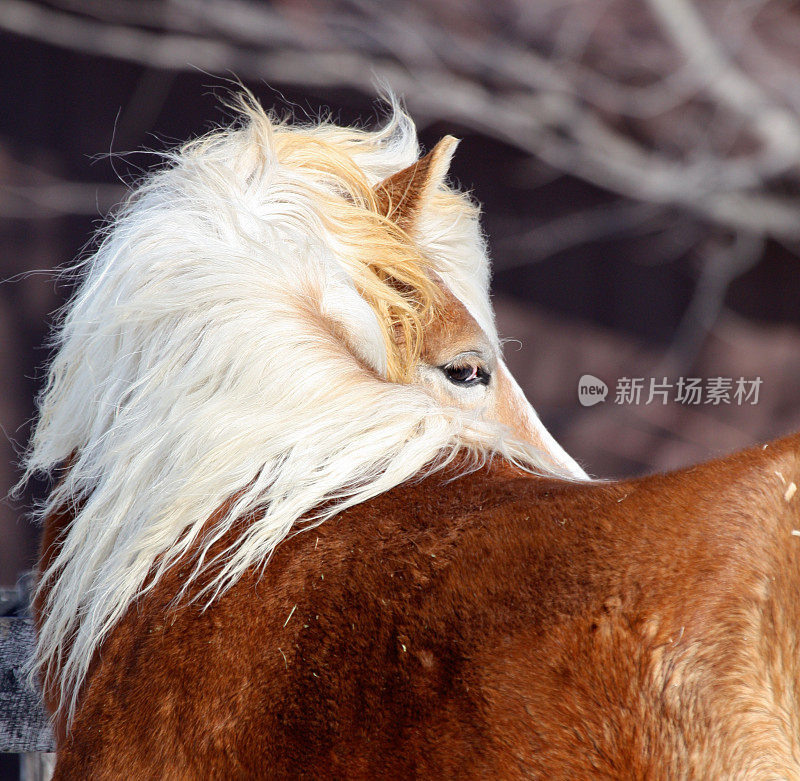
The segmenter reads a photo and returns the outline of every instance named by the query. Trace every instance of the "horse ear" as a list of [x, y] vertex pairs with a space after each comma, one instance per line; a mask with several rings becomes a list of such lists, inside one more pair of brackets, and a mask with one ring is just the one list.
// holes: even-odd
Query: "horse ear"
[[457, 139], [449, 135], [442, 138], [430, 152], [413, 164], [380, 182], [374, 189], [379, 213], [391, 220], [404, 230], [411, 231], [421, 208], [425, 201], [443, 182], [447, 174], [452, 156], [458, 143]]

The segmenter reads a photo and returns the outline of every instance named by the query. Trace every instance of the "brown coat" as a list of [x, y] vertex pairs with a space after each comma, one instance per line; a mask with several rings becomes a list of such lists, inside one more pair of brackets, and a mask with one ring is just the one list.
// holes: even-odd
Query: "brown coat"
[[[254, 570], [204, 612], [196, 605], [169, 606], [185, 572], [178, 566], [128, 611], [96, 658], [70, 733], [61, 743], [55, 779], [344, 778], [542, 778], [553, 779], [800, 778], [800, 594], [800, 496], [791, 496], [790, 482], [800, 483], [800, 435], [770, 445], [673, 474], [623, 482], [573, 484], [520, 475], [500, 464], [449, 482], [440, 476], [404, 485], [282, 543], [261, 576]], [[56, 538], [61, 520], [50, 525], [46, 547]]]

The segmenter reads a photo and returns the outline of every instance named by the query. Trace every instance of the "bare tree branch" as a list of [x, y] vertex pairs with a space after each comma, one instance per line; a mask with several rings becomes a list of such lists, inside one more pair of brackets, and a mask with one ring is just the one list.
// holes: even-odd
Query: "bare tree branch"
[[[774, 3], [761, 0], [736, 14], [711, 2], [703, 9], [721, 19], [728, 38], [723, 41], [690, 0], [646, 0], [644, 6], [625, 0], [542, 0], [534, 6], [513, 0], [502, 9], [516, 24], [494, 18], [484, 5], [469, 0], [458, 15], [444, 0], [433, 0], [424, 6], [391, 1], [380, 5], [354, 0], [278, 5], [239, 0], [167, 0], [142, 6], [123, 0], [98, 4], [81, 0], [57, 0], [64, 12], [28, 0], [6, 0], [0, 6], [0, 29], [68, 48], [166, 70], [196, 69], [309, 87], [350, 87], [372, 96], [378, 82], [401, 94], [421, 121], [447, 119], [512, 144], [559, 170], [656, 209], [680, 209], [688, 218], [740, 233], [794, 242], [800, 239], [800, 201], [781, 180], [797, 181], [800, 155], [800, 96], [781, 93], [781, 99], [733, 59], [732, 51], [749, 51], [758, 43], [754, 25], [770, 8], [778, 25], [790, 11], [776, 12]], [[789, 63], [800, 81], [798, 62]]]

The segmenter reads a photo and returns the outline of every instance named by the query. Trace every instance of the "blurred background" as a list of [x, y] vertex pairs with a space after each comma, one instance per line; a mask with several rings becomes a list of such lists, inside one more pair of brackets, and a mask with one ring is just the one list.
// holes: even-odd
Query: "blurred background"
[[[428, 149], [446, 132], [462, 138], [452, 171], [453, 178], [481, 202], [494, 266], [494, 300], [510, 366], [552, 433], [593, 475], [611, 477], [675, 468], [800, 429], [800, 7], [782, 0], [432, 0], [424, 2], [196, 0], [1, 0], [0, 48], [5, 76], [0, 82], [0, 394], [0, 493], [14, 484], [48, 353], [45, 343], [49, 318], [70, 292], [53, 271], [91, 249], [91, 234], [156, 158], [142, 150], [164, 150], [229, 119], [218, 100], [239, 78], [267, 106], [308, 119], [328, 111], [337, 122], [376, 125], [384, 114], [375, 94], [381, 84], [402, 95]], [[758, 403], [646, 403], [649, 379], [680, 378], [761, 378]], [[37, 534], [25, 518], [39, 485], [19, 499], [0, 502], [0, 582], [9, 584], [34, 561]], [[610, 387], [606, 401], [586, 408], [578, 400], [578, 379], [591, 373]], [[615, 403], [621, 378], [645, 379], [641, 403]]]

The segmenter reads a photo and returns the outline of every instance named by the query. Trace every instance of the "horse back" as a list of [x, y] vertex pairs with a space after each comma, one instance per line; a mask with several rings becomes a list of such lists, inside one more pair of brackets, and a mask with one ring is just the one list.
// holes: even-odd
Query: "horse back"
[[[789, 486], [800, 481], [798, 437], [678, 473], [619, 483], [568, 483], [527, 476], [496, 466], [452, 480], [445, 474], [401, 486], [286, 540], [262, 571], [254, 569], [208, 605], [190, 598], [174, 604], [192, 561], [177, 564], [131, 607], [100, 650], [67, 738], [61, 740], [57, 778], [348, 777], [510, 778], [527, 776], [648, 778], [797, 775], [798, 585], [798, 503]], [[198, 591], [213, 578], [212, 569], [192, 587]]]

